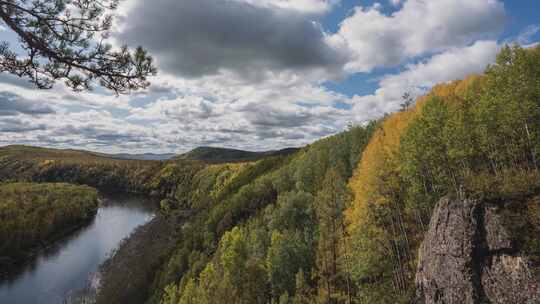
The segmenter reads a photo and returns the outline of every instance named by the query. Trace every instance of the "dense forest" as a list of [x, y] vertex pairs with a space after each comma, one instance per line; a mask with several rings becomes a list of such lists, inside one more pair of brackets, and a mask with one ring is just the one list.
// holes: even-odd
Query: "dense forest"
[[501, 51], [494, 65], [488, 67], [484, 75], [473, 75], [463, 80], [439, 85], [412, 105], [405, 105], [401, 111], [363, 127], [357, 127], [309, 146], [292, 156], [264, 160], [248, 166], [215, 166], [205, 179], [204, 197], [191, 196], [190, 207], [201, 211], [181, 229], [178, 245], [154, 283], [153, 303], [215, 303], [217, 298], [222, 303], [407, 303], [413, 299], [417, 253], [435, 204], [442, 196], [457, 196], [500, 201], [507, 199], [523, 201], [523, 215], [512, 223], [523, 236], [521, 246], [533, 257], [540, 257], [540, 247], [537, 239], [539, 211], [540, 177], [538, 160], [540, 156], [540, 48], [528, 49], [508, 46]]
[[[456, 196], [493, 201], [522, 200], [523, 217], [510, 224], [522, 230], [518, 233], [529, 236], [538, 235], [538, 201], [533, 199], [540, 194], [540, 174], [538, 170], [540, 150], [540, 48], [527, 50], [516, 47], [505, 47], [498, 56], [496, 64], [488, 67], [484, 75], [471, 76], [464, 80], [436, 86], [429, 94], [423, 97], [411, 108], [386, 118], [374, 135], [365, 151], [350, 183], [355, 199], [345, 213], [352, 255], [351, 277], [361, 291], [360, 298], [364, 303], [408, 302], [414, 291], [414, 273], [416, 269], [417, 250], [425, 232], [435, 203], [443, 196]], [[525, 246], [531, 255], [538, 257], [540, 252], [538, 241], [530, 240]]]
[[[161, 198], [161, 216], [167, 224], [166, 228], [154, 222], [145, 230], [167, 232], [166, 245], [152, 243], [148, 250], [159, 250], [154, 253], [143, 250], [139, 257], [160, 256], [152, 262], [154, 273], [128, 277], [121, 270], [106, 274], [107, 285], [126, 292], [113, 292], [105, 286], [97, 303], [142, 303], [179, 304], [218, 303], [331, 303], [409, 303], [413, 301], [418, 252], [437, 202], [444, 197], [456, 197], [491, 201], [494, 205], [513, 200], [518, 215], [505, 225], [515, 236], [519, 247], [536, 263], [540, 262], [540, 171], [540, 47], [524, 49], [514, 45], [502, 48], [495, 64], [488, 66], [484, 74], [439, 85], [413, 103], [406, 102], [400, 111], [362, 126], [351, 126], [347, 131], [318, 141], [297, 151], [267, 155], [261, 159], [221, 160], [215, 149], [210, 152], [212, 160], [178, 158], [164, 162], [116, 160], [83, 156], [74, 152], [26, 151], [26, 146], [0, 150], [0, 174], [5, 180], [44, 181], [61, 181], [91, 185], [103, 190], [129, 191], [155, 195]], [[144, 228], [135, 234], [149, 242], [159, 238], [143, 237]], [[134, 255], [131, 266], [145, 264]]]
[[88, 185], [103, 191], [123, 192], [164, 196], [183, 183], [179, 180], [189, 180], [191, 175], [203, 167], [202, 161], [188, 159], [170, 162], [119, 159], [85, 151], [71, 150], [61, 150], [21, 146], [7, 146], [0, 149], [0, 181], [51, 182], [62, 182]]
[[[248, 165], [213, 165], [202, 171], [204, 184], [194, 188], [203, 192], [204, 196], [192, 196], [190, 207], [199, 211], [180, 232], [179, 245], [157, 278], [155, 301], [159, 302], [161, 285], [166, 289], [163, 301], [167, 303], [196, 303], [219, 298], [228, 303], [256, 303], [294, 296], [297, 276], [302, 276], [305, 281], [306, 297], [312, 294], [311, 287], [316, 275], [329, 275], [318, 272], [317, 268], [326, 265], [331, 244], [336, 241], [343, 226], [341, 213], [349, 199], [346, 182], [351, 175], [363, 147], [367, 144], [376, 124], [372, 124], [367, 127], [356, 127], [344, 133], [320, 141], [291, 156], [268, 158]], [[338, 231], [332, 231], [331, 226], [340, 226]]]
[[13, 261], [20, 260], [26, 256], [31, 249], [46, 244], [63, 235], [66, 231], [79, 226], [94, 217], [98, 207], [97, 191], [91, 187], [65, 184], [55, 184], [12, 183], [8, 184], [0, 184], [0, 267], [10, 265]]
[[198, 160], [210, 163], [239, 162], [255, 161], [266, 157], [291, 154], [299, 150], [295, 148], [288, 148], [275, 151], [255, 152], [232, 149], [212, 147], [198, 147], [186, 153], [177, 156], [175, 159], [180, 160]]

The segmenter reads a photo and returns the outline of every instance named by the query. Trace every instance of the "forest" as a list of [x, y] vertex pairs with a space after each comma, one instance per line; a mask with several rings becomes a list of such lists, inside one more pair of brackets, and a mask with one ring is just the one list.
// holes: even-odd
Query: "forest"
[[[0, 174], [5, 181], [64, 182], [89, 185], [102, 190], [111, 189], [149, 194], [161, 198], [160, 214], [173, 228], [153, 224], [147, 231], [168, 231], [167, 246], [154, 244], [140, 256], [159, 256], [153, 272], [127, 278], [122, 271], [107, 274], [102, 296], [98, 298], [98, 303], [135, 303], [130, 288], [137, 294], [139, 303], [171, 304], [248, 303], [304, 304], [311, 303], [412, 303], [415, 292], [415, 276], [419, 250], [437, 202], [443, 197], [485, 200], [497, 205], [512, 200], [518, 215], [505, 224], [514, 235], [520, 250], [525, 251], [536, 266], [540, 261], [540, 171], [540, 47], [526, 49], [516, 46], [506, 46], [500, 51], [495, 64], [488, 66], [483, 74], [439, 85], [411, 104], [405, 103], [401, 110], [364, 125], [352, 126], [346, 131], [320, 140], [297, 151], [274, 154], [257, 160], [221, 162], [219, 156], [212, 154], [212, 161], [177, 158], [166, 162], [111, 160], [68, 152], [34, 151], [20, 152], [21, 147], [0, 150]], [[59, 210], [36, 209], [35, 215], [55, 225], [65, 210], [87, 214], [93, 209], [82, 201], [94, 201], [95, 191], [77, 189], [82, 197], [75, 202], [58, 200]], [[0, 190], [17, 198], [16, 183]], [[15, 214], [23, 211], [1, 205]], [[26, 227], [34, 238], [36, 227]], [[108, 291], [107, 285], [126, 292]], [[52, 201], [54, 191], [43, 198]], [[50, 216], [41, 216], [38, 212], [51, 212]], [[133, 265], [144, 263], [134, 257]], [[78, 205], [77, 211], [70, 209], [71, 204]], [[11, 231], [3, 227], [2, 236]]]
[[[74, 150], [62, 150], [22, 146], [8, 146], [0, 148], [0, 181], [49, 182], [61, 182], [87, 185], [106, 192], [120, 192], [163, 196], [172, 191], [181, 184], [179, 179], [188, 180], [190, 176], [203, 167], [203, 163], [195, 159], [190, 159], [167, 162], [144, 160], [131, 160], [108, 157], [90, 152]], [[186, 178], [180, 177], [186, 173]]]
[[5, 267], [16, 261], [22, 260], [36, 247], [44, 246], [61, 237], [65, 232], [80, 226], [94, 217], [98, 207], [98, 199], [96, 190], [87, 186], [78, 186], [60, 183], [11, 183], [7, 184], [0, 184], [0, 266]]
[[532, 237], [522, 245], [531, 256], [538, 258], [540, 250], [534, 236], [538, 234], [538, 196], [540, 188], [538, 161], [540, 150], [540, 48], [527, 50], [509, 46], [502, 49], [495, 64], [487, 68], [484, 75], [474, 75], [462, 80], [436, 86], [430, 93], [417, 101], [416, 106], [388, 117], [373, 136], [349, 184], [355, 198], [345, 214], [352, 252], [353, 267], [350, 274], [361, 290], [360, 302], [368, 303], [408, 302], [414, 292], [414, 279], [418, 248], [429, 223], [433, 208], [442, 196], [471, 198], [502, 203], [509, 200], [521, 201], [522, 217], [511, 224], [517, 233]]
[[497, 201], [512, 200], [521, 202], [521, 217], [510, 224], [520, 228], [520, 246], [537, 261], [540, 256], [539, 223], [540, 210], [537, 197], [540, 193], [540, 173], [538, 169], [540, 153], [540, 48], [525, 49], [515, 46], [502, 48], [495, 64], [488, 67], [483, 75], [473, 75], [463, 80], [438, 85], [414, 104], [369, 125], [354, 127], [344, 133], [316, 142], [290, 157], [262, 160], [252, 165], [233, 168], [225, 166], [215, 167], [209, 180], [215, 180], [204, 197], [191, 196], [190, 207], [201, 210], [180, 231], [178, 245], [154, 282], [154, 295], [150, 302], [167, 304], [212, 303], [217, 299], [224, 303], [409, 303], [414, 297], [414, 278], [418, 250], [436, 202], [444, 196], [459, 196]]

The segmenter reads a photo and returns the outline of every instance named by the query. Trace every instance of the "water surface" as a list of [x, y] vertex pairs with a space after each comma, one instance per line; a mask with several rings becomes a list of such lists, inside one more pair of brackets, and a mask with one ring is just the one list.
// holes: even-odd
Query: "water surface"
[[11, 274], [9, 278], [0, 280], [0, 304], [58, 304], [74, 293], [87, 287], [91, 278], [96, 272], [100, 264], [104, 262], [119, 245], [122, 239], [126, 237], [137, 227], [149, 221], [154, 215], [153, 204], [144, 198], [131, 196], [106, 196], [93, 221], [50, 248], [43, 250], [35, 257], [31, 263]]

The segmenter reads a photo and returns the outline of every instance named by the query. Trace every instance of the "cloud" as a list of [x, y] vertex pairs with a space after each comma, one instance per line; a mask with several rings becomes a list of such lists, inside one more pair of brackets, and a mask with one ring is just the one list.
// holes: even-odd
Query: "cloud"
[[[378, 118], [384, 113], [398, 109], [404, 91], [420, 94], [436, 83], [461, 78], [468, 74], [482, 71], [488, 63], [492, 62], [499, 47], [495, 41], [479, 41], [469, 46], [454, 48], [417, 62], [406, 65], [401, 73], [386, 75], [379, 80], [379, 89], [372, 94], [354, 97], [350, 100], [340, 94], [327, 90], [300, 77], [285, 75], [258, 83], [247, 83], [231, 74], [209, 76], [198, 79], [179, 79], [169, 78], [161, 79], [156, 83], [156, 87], [166, 87], [175, 92], [144, 105], [130, 109], [128, 118], [118, 119], [95, 113], [86, 118], [82, 114], [72, 122], [78, 125], [77, 130], [66, 129], [66, 139], [75, 140], [79, 137], [91, 143], [99, 143], [131, 148], [137, 145], [155, 150], [162, 146], [167, 152], [171, 149], [185, 150], [200, 145], [216, 145], [255, 150], [262, 150], [304, 145], [317, 139], [343, 130], [349, 121], [360, 122]], [[352, 108], [336, 107], [337, 103], [348, 103]], [[138, 138], [139, 142], [129, 142], [131, 138]], [[128, 139], [116, 140], [124, 137]]]
[[362, 96], [356, 96], [351, 100], [354, 106], [353, 110], [356, 121], [366, 121], [377, 117], [384, 113], [389, 113], [397, 110], [402, 102], [401, 96], [406, 92], [410, 92], [414, 95], [418, 95], [426, 93], [428, 89], [437, 84], [459, 79], [471, 74], [483, 72], [487, 65], [494, 62], [500, 47], [495, 41], [479, 41], [470, 46], [461, 48], [454, 48], [440, 54], [434, 56], [422, 62], [407, 65], [405, 70], [400, 73], [383, 77], [379, 82], [379, 87], [374, 94]]
[[398, 6], [402, 3], [402, 0], [389, 0], [389, 1], [392, 5], [397, 7]]
[[335, 102], [342, 102], [345, 97], [294, 78], [275, 79], [256, 84], [246, 84], [231, 77], [222, 75], [202, 80], [191, 80], [186, 83], [177, 82], [177, 90], [187, 92], [183, 87], [191, 88], [190, 92], [172, 99], [163, 98], [140, 108], [133, 109], [127, 120], [134, 123], [153, 124], [160, 132], [160, 140], [175, 140], [186, 147], [210, 144], [255, 150], [263, 150], [289, 146], [300, 146], [311, 142], [318, 138], [340, 131], [344, 128], [349, 114], [345, 111], [334, 108]]
[[253, 103], [246, 106], [239, 111], [244, 112], [247, 120], [258, 129], [268, 130], [271, 129], [281, 129], [300, 128], [304, 126], [317, 125], [322, 123], [329, 124], [335, 117], [340, 115], [340, 111], [332, 107], [318, 105], [314, 107], [308, 107], [296, 104], [283, 104], [276, 106], [268, 104], [259, 104]]
[[[126, 13], [123, 29], [117, 36], [117, 40], [134, 45], [145, 45], [155, 56], [162, 71], [184, 77], [198, 77], [218, 74], [224, 70], [233, 71], [246, 79], [259, 80], [270, 71], [292, 70], [297, 71], [320, 70], [332, 74], [340, 74], [349, 54], [342, 50], [337, 49], [327, 42], [327, 38], [320, 27], [310, 16], [297, 10], [287, 9], [277, 6], [292, 6], [295, 1], [263, 1], [277, 5], [256, 5], [243, 1], [192, 0], [155, 0], [153, 1], [137, 1]], [[303, 0], [307, 3], [320, 3], [327, 5], [330, 1]]]
[[443, 53], [433, 56], [428, 61], [408, 65], [405, 71], [399, 74], [385, 77], [380, 83], [381, 87], [395, 87], [399, 84], [403, 86], [411, 87], [430, 88], [438, 83], [461, 79], [471, 74], [482, 72], [488, 64], [493, 63], [499, 50], [499, 46], [496, 41], [478, 41], [468, 47], [451, 49]]
[[[231, 74], [223, 74], [195, 79], [164, 77], [155, 82], [156, 88], [162, 88], [166, 94], [161, 97], [136, 106], [131, 105], [126, 108], [127, 113], [120, 116], [114, 110], [105, 107], [105, 102], [96, 104], [94, 108], [85, 107], [73, 112], [72, 108], [84, 105], [90, 98], [100, 98], [99, 95], [89, 95], [84, 98], [65, 99], [63, 103], [58, 103], [49, 94], [44, 101], [54, 106], [56, 113], [45, 115], [20, 115], [25, 119], [17, 124], [1, 125], [1, 129], [13, 132], [0, 132], [0, 142], [19, 143], [57, 147], [74, 147], [111, 152], [182, 152], [200, 145], [212, 145], [252, 150], [266, 150], [292, 146], [301, 146], [343, 130], [349, 121], [360, 122], [378, 118], [384, 113], [396, 110], [401, 102], [401, 95], [407, 91], [420, 94], [435, 83], [461, 78], [469, 73], [480, 72], [492, 61], [499, 47], [495, 41], [479, 41], [469, 46], [454, 48], [405, 66], [402, 72], [385, 76], [379, 79], [379, 88], [372, 94], [348, 98], [338, 93], [330, 91], [297, 75], [283, 74], [260, 83], [249, 83]], [[346, 103], [352, 108], [335, 105]], [[22, 96], [32, 96], [30, 91]]]
[[45, 130], [46, 126], [43, 124], [34, 124], [30, 122], [18, 119], [12, 118], [5, 118], [0, 121], [0, 132], [11, 133], [22, 133], [34, 131], [38, 131]]
[[93, 140], [99, 142], [111, 144], [139, 142], [143, 141], [146, 134], [143, 134], [135, 132], [129, 132], [96, 124], [91, 124], [76, 126], [69, 124], [54, 130], [54, 134], [57, 136], [76, 136], [80, 139], [89, 140]]
[[25, 99], [15, 94], [10, 92], [2, 91], [0, 94], [0, 116], [15, 116], [21, 114], [33, 115], [34, 116], [38, 115], [51, 114], [56, 112], [49, 106]]
[[377, 67], [389, 67], [399, 65], [408, 59], [421, 55], [440, 52], [453, 47], [463, 47], [477, 40], [494, 37], [502, 31], [506, 20], [504, 5], [500, 2], [495, 0], [441, 0], [437, 1], [409, 0], [404, 2], [401, 9], [389, 15], [383, 14], [377, 5], [369, 8], [357, 7], [352, 15], [343, 21], [338, 32], [332, 39], [348, 46], [354, 53], [354, 59], [346, 65], [349, 72], [368, 72]]
[[286, 9], [296, 10], [300, 12], [315, 14], [320, 14], [328, 12], [334, 5], [340, 2], [340, 0], [235, 0], [263, 7], [276, 7]]
[[533, 37], [540, 32], [540, 25], [536, 24], [532, 25], [530, 25], [520, 32], [515, 40], [515, 42], [526, 47], [527, 47], [533, 43]]
[[[252, 150], [265, 150], [304, 145], [344, 129], [349, 121], [358, 123], [379, 118], [385, 113], [398, 109], [403, 92], [422, 94], [436, 83], [461, 78], [470, 73], [480, 72], [492, 61], [499, 46], [491, 37], [499, 33], [505, 18], [504, 7], [496, 0], [419, 0], [383, 1], [371, 7], [358, 7], [341, 24], [337, 33], [326, 33], [317, 22], [340, 1], [326, 0], [134, 0], [122, 2], [120, 13], [124, 17], [115, 39], [148, 48], [158, 61], [160, 72], [149, 89], [131, 96], [116, 97], [100, 91], [73, 94], [60, 84], [51, 91], [39, 91], [39, 102], [35, 102], [36, 91], [17, 79], [0, 74], [0, 116], [0, 142], [79, 148], [112, 152], [181, 152], [200, 145], [212, 145]], [[320, 84], [331, 78], [393, 65], [399, 66], [394, 72], [377, 79], [378, 89], [371, 94], [349, 98]], [[536, 30], [532, 27], [522, 33], [521, 41], [531, 40]], [[3, 92], [11, 92], [12, 96], [3, 99]]]
[[0, 83], [9, 84], [11, 85], [29, 89], [31, 88], [35, 88], [35, 86], [30, 82], [26, 79], [15, 76], [14, 75], [3, 72], [4, 73], [0, 73]]

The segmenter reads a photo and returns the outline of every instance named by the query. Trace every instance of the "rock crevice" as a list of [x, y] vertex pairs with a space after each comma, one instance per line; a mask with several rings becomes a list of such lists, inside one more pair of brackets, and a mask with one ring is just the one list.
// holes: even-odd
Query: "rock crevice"
[[540, 303], [540, 279], [531, 271], [528, 259], [517, 247], [509, 232], [504, 228], [502, 216], [499, 211], [500, 207], [476, 200], [452, 200], [444, 197], [437, 205], [431, 220], [429, 229], [419, 251], [418, 267], [416, 277], [416, 304], [484, 304], [488, 303], [527, 304]]

